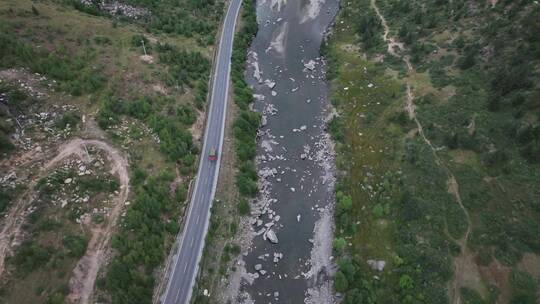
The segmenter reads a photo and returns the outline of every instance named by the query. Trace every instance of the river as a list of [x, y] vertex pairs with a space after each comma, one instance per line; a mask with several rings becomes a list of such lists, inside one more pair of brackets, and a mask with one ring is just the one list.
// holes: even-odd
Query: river
[[[320, 57], [320, 45], [326, 31], [335, 17], [339, 4], [337, 0], [258, 0], [257, 5], [257, 19], [259, 30], [250, 47], [246, 80], [254, 88], [255, 98], [254, 109], [263, 114], [263, 125], [258, 143], [257, 162], [262, 190], [252, 211], [261, 215], [252, 218], [253, 230], [260, 233], [253, 238], [249, 252], [244, 258], [246, 270], [253, 280], [248, 284], [245, 280], [240, 288], [244, 302], [267, 303], [331, 303], [331, 290], [328, 277], [332, 272], [331, 249], [333, 220], [332, 216], [334, 183], [333, 168], [333, 148], [328, 135], [325, 131], [325, 119], [333, 112], [327, 99], [328, 89], [326, 81], [324, 62]], [[278, 243], [270, 242], [272, 231], [276, 235]]]

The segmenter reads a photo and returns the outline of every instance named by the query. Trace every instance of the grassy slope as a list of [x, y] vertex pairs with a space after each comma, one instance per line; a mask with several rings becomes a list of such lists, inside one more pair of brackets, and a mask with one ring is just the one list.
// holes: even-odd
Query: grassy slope
[[[488, 110], [489, 99], [497, 90], [491, 82], [501, 66], [511, 67], [510, 55], [514, 54], [529, 65], [538, 68], [538, 53], [534, 40], [528, 39], [523, 29], [520, 35], [512, 34], [530, 15], [538, 17], [538, 8], [524, 2], [519, 5], [501, 3], [496, 10], [478, 3], [473, 10], [460, 1], [447, 9], [446, 5], [435, 9], [435, 3], [420, 1], [410, 3], [395, 1], [379, 1], [379, 6], [391, 29], [390, 35], [406, 41], [406, 52], [412, 59], [415, 72], [407, 72], [401, 60], [386, 53], [386, 45], [380, 38], [383, 29], [368, 0], [344, 4], [327, 50], [333, 75], [333, 97], [341, 116], [335, 123], [334, 131], [346, 126], [344, 133], [335, 132], [339, 142], [338, 165], [343, 171], [338, 190], [352, 198], [352, 206], [338, 200], [337, 216], [338, 238], [344, 238], [350, 246], [341, 254], [340, 242], [336, 242], [341, 272], [336, 277], [336, 290], [346, 292], [346, 303], [376, 303], [407, 302], [443, 303], [456, 298], [451, 289], [456, 277], [453, 263], [464, 262], [463, 273], [459, 274], [458, 288], [462, 286], [460, 298], [469, 303], [491, 303], [497, 297], [503, 302], [527, 303], [534, 300], [535, 279], [523, 272], [538, 273], [538, 264], [528, 262], [529, 269], [520, 261], [524, 253], [537, 253], [539, 249], [534, 237], [537, 232], [539, 194], [535, 186], [540, 182], [539, 169], [533, 158], [525, 159], [524, 142], [516, 142], [515, 125], [537, 126], [538, 110], [534, 103], [536, 87], [519, 87], [502, 96], [499, 111]], [[449, 169], [456, 178], [463, 203], [472, 219], [472, 233], [466, 249], [460, 250], [457, 240], [463, 237], [467, 227], [464, 214], [448, 191], [447, 175], [441, 163]], [[422, 123], [426, 135], [435, 147], [439, 162], [429, 147], [414, 131], [415, 127], [403, 111], [406, 99], [404, 85], [412, 85], [418, 120]], [[368, 270], [366, 259], [386, 259], [387, 265], [382, 274]], [[467, 46], [475, 42], [474, 65], [463, 69], [463, 62], [468, 53]], [[487, 45], [504, 54], [485, 59], [480, 50]], [[521, 42], [520, 49], [500, 45], [500, 40]], [[519, 93], [525, 100], [511, 107], [511, 98]], [[453, 22], [447, 21], [452, 9], [459, 12]], [[384, 63], [373, 63], [380, 53], [386, 55]], [[455, 46], [455, 40], [464, 39], [464, 47]], [[507, 20], [519, 25], [513, 30]], [[474, 119], [474, 130], [466, 129]], [[517, 288], [519, 280], [527, 288]], [[367, 83], [373, 83], [375, 87], [367, 88]], [[504, 14], [509, 9], [517, 12]], [[530, 75], [533, 84], [536, 76]], [[539, 141], [533, 137], [531, 144]]]
[[[205, 107], [198, 99], [205, 99], [208, 69], [213, 47], [208, 39], [214, 35], [221, 5], [218, 0], [215, 12], [201, 17], [199, 21], [214, 25], [205, 31], [204, 45], [198, 35], [183, 36], [175, 32], [165, 32], [144, 21], [136, 22], [124, 18], [119, 22], [108, 16], [95, 16], [80, 12], [59, 1], [44, 1], [37, 3], [29, 1], [3, 1], [0, 6], [2, 32], [9, 36], [11, 40], [37, 51], [36, 57], [24, 58], [19, 51], [3, 53], [1, 68], [26, 67], [55, 79], [55, 75], [45, 59], [48, 55], [59, 60], [68, 73], [59, 72], [60, 77], [74, 72], [75, 79], [58, 79], [57, 93], [50, 92], [51, 97], [39, 111], [47, 111], [47, 107], [66, 104], [78, 106], [79, 114], [101, 117], [111, 105], [115, 107], [113, 120], [106, 124], [100, 123], [106, 130], [111, 140], [123, 148], [129, 156], [133, 172], [132, 201], [124, 221], [112, 245], [120, 254], [112, 261], [138, 271], [123, 272], [103, 270], [97, 283], [99, 291], [96, 297], [105, 302], [118, 302], [149, 301], [154, 283], [153, 270], [161, 264], [178, 229], [176, 221], [182, 211], [185, 195], [186, 181], [193, 174], [197, 150], [187, 129], [196, 118], [196, 107]], [[27, 276], [12, 276], [4, 283], [3, 296], [8, 302], [29, 303], [42, 303], [48, 301], [62, 301], [73, 264], [78, 259], [63, 257], [43, 268], [36, 268]], [[60, 246], [58, 250], [64, 250], [61, 240], [67, 227], [73, 224], [74, 218], [61, 218], [63, 229], [53, 227], [51, 232], [34, 234], [32, 241], [50, 243]], [[141, 60], [142, 48], [133, 38], [145, 34], [147, 51], [154, 57], [154, 64], [148, 64]], [[192, 64], [187, 75], [179, 73], [187, 63], [182, 57], [197, 60], [197, 64]], [[157, 144], [147, 130], [148, 126], [161, 138], [161, 145]], [[26, 227], [29, 232], [41, 227], [37, 221]], [[172, 2], [163, 3], [158, 7], [150, 7], [157, 13]], [[169, 45], [172, 49], [160, 50], [156, 42]], [[137, 245], [142, 237], [152, 248]], [[94, 77], [99, 80], [89, 90], [87, 85]], [[176, 168], [182, 175], [180, 181], [174, 180]], [[121, 241], [128, 238], [132, 240], [128, 247]], [[209, 63], [196, 71], [192, 70], [203, 63]], [[54, 280], [42, 280], [48, 276], [54, 276]], [[178, 190], [171, 194], [169, 185]], [[46, 209], [43, 214], [49, 214], [53, 209]], [[57, 237], [48, 241], [50, 233]], [[120, 288], [117, 282], [129, 285]], [[205, 7], [198, 7], [199, 11], [204, 13]], [[38, 58], [44, 65], [36, 65]], [[164, 57], [168, 53], [173, 60]], [[7, 286], [21, 286], [14, 289]], [[84, 79], [81, 75], [91, 75]], [[128, 251], [131, 255], [126, 261]]]

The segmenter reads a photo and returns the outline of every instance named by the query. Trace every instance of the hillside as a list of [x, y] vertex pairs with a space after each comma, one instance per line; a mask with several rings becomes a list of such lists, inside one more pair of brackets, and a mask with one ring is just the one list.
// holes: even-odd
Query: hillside
[[222, 1], [81, 1], [75, 0], [21, 1], [0, 1], [0, 185], [0, 260], [0, 303], [62, 303], [66, 302], [135, 303], [150, 303], [161, 275], [161, 269], [180, 226], [178, 220], [182, 215], [190, 181], [196, 170], [215, 38], [224, 6]]
[[537, 303], [540, 272], [540, 245], [538, 241], [540, 213], [540, 126], [538, 120], [540, 113], [539, 69], [540, 65], [540, 5], [534, 1], [417, 1], [360, 0], [344, 3], [324, 52], [329, 62], [332, 85], [332, 100], [340, 115], [331, 122], [330, 128], [337, 142], [339, 177], [337, 192], [335, 253], [337, 257], [338, 271], [334, 279], [335, 290], [344, 296], [344, 303]]

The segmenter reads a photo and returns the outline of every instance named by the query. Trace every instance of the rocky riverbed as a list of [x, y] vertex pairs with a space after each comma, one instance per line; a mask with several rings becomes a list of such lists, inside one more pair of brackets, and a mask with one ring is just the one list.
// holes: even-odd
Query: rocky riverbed
[[249, 51], [247, 77], [248, 83], [254, 88], [254, 109], [262, 114], [262, 125], [258, 135], [258, 152], [256, 160], [260, 182], [259, 186], [260, 194], [252, 204], [251, 216], [244, 224], [244, 252], [229, 283], [229, 289], [226, 297], [236, 303], [334, 303], [329, 279], [333, 271], [331, 242], [333, 235], [334, 152], [332, 142], [325, 130], [328, 120], [334, 112], [327, 99], [327, 86], [325, 74], [325, 62], [319, 51], [324, 34], [332, 21], [338, 8], [338, 0], [328, 0], [289, 1], [283, 0], [258, 0], [257, 5], [257, 15], [259, 31]]

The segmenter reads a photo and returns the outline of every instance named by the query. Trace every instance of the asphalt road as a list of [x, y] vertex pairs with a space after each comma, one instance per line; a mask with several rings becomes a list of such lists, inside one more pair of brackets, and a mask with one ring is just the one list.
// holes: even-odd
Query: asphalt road
[[[224, 132], [229, 83], [232, 48], [236, 21], [242, 0], [231, 0], [223, 25], [214, 74], [212, 93], [208, 110], [207, 124], [205, 129], [204, 142], [198, 171], [187, 217], [183, 232], [179, 236], [179, 247], [177, 253], [173, 258], [168, 284], [164, 294], [161, 298], [163, 304], [185, 304], [189, 303], [198, 270], [198, 266], [202, 253], [210, 217], [210, 210], [217, 184]], [[218, 157], [216, 161], [209, 161], [208, 156], [213, 146], [217, 149]]]

